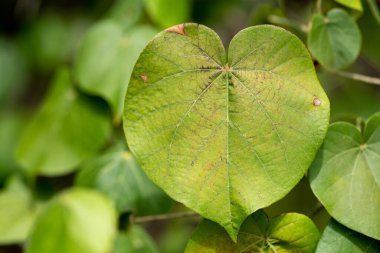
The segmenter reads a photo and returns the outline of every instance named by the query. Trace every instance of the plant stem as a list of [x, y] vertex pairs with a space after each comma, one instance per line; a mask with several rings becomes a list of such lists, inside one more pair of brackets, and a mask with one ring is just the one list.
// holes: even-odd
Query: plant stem
[[317, 10], [318, 14], [322, 14], [322, 0], [317, 0], [316, 5]]
[[375, 85], [380, 85], [380, 78], [368, 76], [360, 74], [348, 72], [332, 70], [327, 69], [327, 71], [328, 71], [339, 76], [367, 83]]
[[318, 203], [314, 209], [308, 216], [311, 218], [315, 217], [318, 213], [324, 209], [323, 205], [319, 202]]
[[132, 222], [139, 223], [145, 223], [154, 221], [158, 221], [171, 219], [175, 219], [189, 217], [199, 217], [199, 215], [197, 213], [190, 211], [186, 212], [179, 212], [163, 214], [158, 215], [144, 216], [136, 217], [132, 217]]
[[308, 27], [306, 25], [302, 25], [295, 22], [286, 18], [275, 15], [269, 15], [268, 17], [268, 21], [271, 23], [278, 25], [289, 26], [294, 28], [305, 33], [308, 33], [309, 31]]
[[378, 24], [379, 26], [380, 24], [380, 12], [378, 7], [377, 4], [376, 0], [367, 0], [368, 5], [370, 10], [372, 14], [372, 15]]

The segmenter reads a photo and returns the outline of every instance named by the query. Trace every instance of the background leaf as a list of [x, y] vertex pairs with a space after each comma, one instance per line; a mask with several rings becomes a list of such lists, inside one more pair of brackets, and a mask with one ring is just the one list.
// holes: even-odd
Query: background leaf
[[353, 125], [348, 123], [340, 122], [332, 124], [329, 129], [323, 145], [314, 162], [309, 172], [310, 176], [311, 187], [313, 191], [330, 214], [334, 218], [346, 226], [376, 239], [380, 239], [380, 216], [378, 215], [380, 208], [380, 172], [378, 169], [380, 154], [380, 112], [371, 117], [367, 122], [363, 134]]
[[134, 68], [126, 98], [124, 128], [129, 145], [147, 175], [173, 198], [191, 208], [203, 216], [224, 226], [232, 237], [236, 237], [236, 232], [245, 218], [256, 210], [269, 205], [283, 197], [292, 189], [305, 173], [320, 145], [327, 129], [329, 114], [329, 102], [316, 77], [309, 54], [299, 39], [285, 30], [270, 26], [257, 26], [246, 29], [235, 36], [229, 47], [229, 59], [227, 63], [223, 46], [215, 32], [201, 25], [186, 24], [174, 27], [157, 35], [144, 50]]
[[320, 241], [317, 248], [316, 253], [334, 253], [339, 252], [362, 253], [380, 253], [380, 242], [353, 231], [347, 228], [332, 219], [325, 229], [323, 233]]
[[147, 11], [154, 22], [163, 28], [165, 28], [181, 23], [188, 21], [190, 17], [191, 7], [192, 0], [144, 0], [145, 6]]
[[73, 171], [78, 164], [98, 151], [105, 143], [110, 132], [110, 121], [107, 111], [102, 104], [92, 98], [87, 97], [76, 91], [71, 82], [70, 74], [67, 69], [62, 69], [57, 73], [51, 89], [46, 96], [40, 110], [23, 131], [20, 142], [17, 148], [17, 161], [30, 173], [44, 175], [61, 175]]
[[341, 69], [346, 67], [353, 63], [359, 54], [361, 46], [361, 33], [354, 19], [342, 9], [333, 9], [328, 12], [326, 17], [319, 15], [315, 15], [312, 20], [312, 25], [311, 30], [308, 36], [308, 46], [313, 56], [325, 67], [333, 69]]
[[77, 177], [76, 184], [80, 186], [94, 187], [106, 194], [109, 198], [113, 200], [119, 212], [131, 211], [140, 215], [148, 215], [162, 213], [168, 210], [172, 203], [165, 193], [151, 182], [141, 170], [130, 152], [126, 151], [123, 145], [119, 145], [108, 152], [87, 162], [83, 167]]
[[100, 194], [94, 191], [77, 188], [72, 188], [53, 199], [39, 215], [32, 231], [30, 237], [26, 252], [29, 253], [81, 253], [85, 252], [98, 253], [106, 253], [111, 251], [116, 233], [116, 214], [110, 201]]
[[0, 206], [2, 207], [0, 210], [0, 244], [12, 244], [21, 242], [25, 240], [31, 228], [34, 221], [37, 209], [36, 203], [33, 203], [32, 197], [29, 191], [19, 178], [15, 177], [8, 178], [8, 180], [5, 188], [0, 193]]
[[347, 7], [358, 11], [362, 11], [362, 7], [361, 0], [334, 0], [337, 2], [342, 5]]
[[152, 37], [156, 34], [156, 30], [147, 26], [136, 27], [124, 33], [120, 25], [111, 21], [104, 21], [91, 28], [85, 36], [81, 44], [76, 61], [75, 69], [76, 73], [76, 77], [81, 88], [90, 93], [102, 96], [111, 106], [115, 115], [120, 118], [124, 99], [128, 84], [129, 79], [132, 72], [133, 66], [143, 48]]
[[152, 238], [146, 233], [142, 227], [133, 225], [129, 228], [126, 233], [120, 233], [117, 237], [116, 243], [116, 247], [114, 253], [160, 253]]

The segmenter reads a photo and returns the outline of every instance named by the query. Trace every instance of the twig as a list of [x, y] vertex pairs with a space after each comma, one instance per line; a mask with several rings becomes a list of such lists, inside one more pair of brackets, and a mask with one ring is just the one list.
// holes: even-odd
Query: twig
[[159, 221], [163, 220], [174, 219], [190, 217], [199, 217], [199, 214], [196, 213], [191, 211], [187, 211], [189, 212], [180, 212], [170, 213], [158, 215], [144, 216], [136, 217], [132, 217], [132, 222], [137, 223], [145, 223], [155, 221]]
[[310, 214], [308, 216], [311, 218], [315, 217], [318, 213], [324, 209], [323, 205], [319, 202], [318, 203], [314, 209], [315, 210], [312, 210]]
[[316, 5], [317, 10], [318, 14], [322, 14], [322, 0], [317, 0]]
[[380, 78], [373, 77], [355, 73], [340, 71], [325, 69], [328, 71], [339, 76], [363, 82], [375, 85], [380, 85]]
[[268, 17], [268, 21], [273, 24], [287, 26], [289, 26], [305, 33], [308, 33], [309, 31], [309, 30], [308, 26], [299, 24], [289, 19], [275, 15], [269, 15]]

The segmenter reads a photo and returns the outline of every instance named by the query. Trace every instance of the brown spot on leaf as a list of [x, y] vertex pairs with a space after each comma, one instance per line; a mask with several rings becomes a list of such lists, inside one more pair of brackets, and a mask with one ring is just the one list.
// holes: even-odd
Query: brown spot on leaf
[[148, 76], [145, 74], [141, 74], [140, 77], [144, 82], [147, 82], [148, 80]]
[[313, 105], [316, 106], [320, 106], [322, 102], [319, 98], [315, 97], [313, 100]]
[[180, 25], [176, 25], [166, 29], [167, 32], [176, 33], [182, 35], [186, 35], [185, 30], [185, 25], [183, 24], [178, 24]]

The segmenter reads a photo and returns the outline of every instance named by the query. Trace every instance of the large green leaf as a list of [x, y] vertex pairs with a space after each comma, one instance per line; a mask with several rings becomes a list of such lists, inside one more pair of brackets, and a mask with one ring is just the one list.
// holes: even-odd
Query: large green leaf
[[380, 113], [377, 113], [368, 120], [362, 134], [354, 125], [342, 122], [335, 123], [330, 126], [325, 141], [310, 170], [310, 178], [311, 186], [313, 191], [333, 218], [346, 226], [373, 238], [380, 239], [380, 169]]
[[149, 177], [172, 197], [209, 219], [221, 224], [234, 239], [243, 220], [254, 211], [267, 206], [285, 196], [303, 176], [324, 138], [329, 119], [329, 101], [319, 83], [310, 56], [300, 40], [289, 32], [273, 26], [257, 26], [246, 29], [237, 34], [229, 46], [228, 61], [220, 38], [207, 27], [196, 24], [186, 24], [173, 27], [157, 35], [145, 48], [135, 66], [127, 92], [124, 119], [124, 128], [129, 146], [136, 156], [140, 164]]
[[78, 188], [73, 188], [54, 198], [39, 215], [30, 236], [26, 252], [31, 253], [82, 253], [86, 252], [97, 253], [109, 253], [113, 247], [114, 241], [116, 234], [116, 214], [112, 204], [107, 198], [97, 192]]
[[333, 9], [328, 12], [326, 17], [318, 14], [313, 17], [311, 30], [308, 36], [308, 46], [313, 56], [325, 67], [333, 69], [342, 69], [353, 63], [359, 54], [361, 46], [361, 33], [354, 19], [342, 9]]
[[105, 106], [97, 100], [87, 97], [76, 91], [71, 82], [69, 71], [66, 69], [62, 69], [57, 74], [40, 110], [23, 131], [20, 142], [17, 148], [17, 160], [29, 173], [45, 175], [60, 175], [72, 171], [78, 164], [98, 151], [104, 145], [111, 130], [111, 123]]
[[269, 221], [264, 212], [258, 211], [249, 217], [243, 224], [238, 236], [237, 244], [232, 242], [225, 231], [221, 227], [214, 223], [206, 220], [201, 223], [191, 238], [186, 249], [186, 253], [200, 252], [205, 253], [217, 253], [221, 252], [226, 253], [261, 252], [266, 252], [270, 253], [274, 252], [289, 253], [297, 252], [302, 253], [313, 253], [317, 245], [319, 238], [319, 232], [315, 225], [308, 217], [301, 214], [293, 213], [289, 213], [276, 217]]
[[316, 253], [335, 253], [339, 252], [360, 253], [380, 253], [380, 242], [353, 231], [345, 227], [333, 220], [331, 220], [327, 227], [326, 227], [318, 244], [317, 248]]
[[132, 211], [137, 214], [141, 215], [145, 215], [161, 213], [167, 211], [171, 205], [171, 201], [165, 193], [151, 182], [141, 170], [130, 152], [126, 151], [122, 145], [121, 145], [108, 152], [87, 162], [81, 170], [76, 179], [76, 184], [88, 187], [94, 187], [106, 194], [109, 198], [113, 200], [119, 212]]
[[82, 42], [77, 56], [75, 68], [76, 74], [80, 87], [89, 92], [104, 97], [111, 106], [115, 115], [120, 118], [123, 106], [123, 102], [134, 63], [135, 63], [140, 53], [149, 40], [155, 35], [156, 31], [150, 27], [137, 27], [124, 34], [122, 28], [117, 24], [111, 21], [104, 21], [91, 28], [85, 36]]
[[342, 5], [347, 7], [358, 11], [362, 11], [363, 8], [362, 7], [361, 0], [334, 0], [337, 2]]
[[114, 253], [158, 253], [159, 251], [155, 243], [151, 237], [144, 230], [144, 229], [139, 226], [134, 225], [130, 227], [126, 233], [121, 233], [117, 236], [115, 249]]
[[32, 197], [29, 191], [19, 178], [13, 177], [8, 181], [4, 190], [0, 194], [0, 244], [11, 244], [23, 242], [26, 238], [33, 223], [37, 209], [36, 204], [32, 202]]
[[164, 28], [183, 22], [189, 21], [191, 10], [192, 0], [144, 0], [145, 5], [146, 9], [152, 20], [160, 26]]

